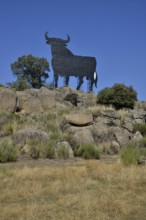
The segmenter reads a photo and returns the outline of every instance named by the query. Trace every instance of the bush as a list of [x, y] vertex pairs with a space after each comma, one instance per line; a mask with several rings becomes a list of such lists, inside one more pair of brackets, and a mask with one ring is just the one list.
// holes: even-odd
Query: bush
[[16, 119], [15, 115], [14, 115], [10, 113], [2, 113], [4, 112], [0, 113], [0, 136], [5, 136], [13, 134], [13, 133], [14, 132], [16, 128], [15, 117]]
[[101, 104], [105, 104], [109, 105], [112, 104], [116, 109], [120, 109], [125, 107], [126, 108], [133, 108], [136, 100], [137, 100], [137, 94], [135, 90], [134, 90], [132, 86], [128, 87], [123, 84], [115, 84], [113, 87], [109, 88], [108, 87], [103, 89], [104, 90], [99, 91], [98, 95], [97, 96], [97, 103]]
[[69, 157], [69, 150], [65, 145], [61, 145], [61, 147], [60, 145], [57, 151], [58, 157], [60, 159], [68, 159]]
[[100, 159], [99, 151], [98, 150], [94, 145], [90, 144], [86, 144], [82, 145], [77, 149], [75, 153], [77, 155], [75, 156], [80, 156], [84, 158], [85, 159]]
[[145, 148], [146, 150], [146, 136], [142, 138], [138, 141], [138, 143], [140, 148], [144, 149]]
[[8, 87], [9, 87], [16, 90], [17, 91], [23, 91], [23, 90], [31, 88], [31, 86], [22, 78], [17, 79], [15, 82], [9, 82], [7, 83]]
[[14, 117], [13, 116], [13, 115], [14, 114], [2, 112], [0, 114], [0, 128], [2, 128], [2, 126], [6, 124], [7, 123], [13, 122], [12, 121]]
[[51, 112], [52, 111], [48, 112], [47, 117], [46, 115], [45, 120], [49, 121], [52, 120], [53, 121], [57, 119], [57, 113], [55, 111]]
[[17, 148], [12, 141], [4, 141], [0, 143], [0, 162], [5, 162], [16, 161], [17, 157]]
[[28, 141], [28, 143], [30, 150], [30, 156], [34, 159], [38, 159], [40, 155], [41, 145], [41, 141], [40, 140], [36, 138], [37, 139], [35, 139]]
[[4, 125], [2, 131], [2, 136], [6, 136], [11, 135], [13, 134], [15, 129], [13, 124], [8, 123]]
[[136, 148], [135, 146], [129, 145], [128, 146], [124, 146], [121, 150], [120, 153], [121, 159], [124, 165], [128, 166], [131, 165], [137, 165], [138, 161], [138, 160], [142, 154], [143, 153], [139, 150], [141, 149]]
[[138, 123], [134, 125], [134, 129], [135, 131], [139, 131], [143, 136], [146, 136], [146, 124], [140, 124]]
[[46, 158], [53, 159], [55, 158], [55, 150], [54, 143], [50, 141], [47, 142], [47, 143], [43, 145], [42, 152], [42, 156]]
[[136, 141], [133, 141], [132, 144], [133, 146], [138, 148], [140, 151], [142, 155], [142, 156], [146, 156], [146, 136]]

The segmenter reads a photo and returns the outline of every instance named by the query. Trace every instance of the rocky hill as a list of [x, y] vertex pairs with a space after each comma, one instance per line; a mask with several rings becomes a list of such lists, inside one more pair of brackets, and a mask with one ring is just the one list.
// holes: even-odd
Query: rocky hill
[[17, 147], [17, 154], [20, 159], [23, 156], [30, 156], [34, 158], [41, 156], [51, 157], [51, 150], [52, 152], [52, 157], [58, 158], [59, 157], [68, 158], [66, 157], [72, 158], [76, 153], [76, 149], [80, 146], [87, 144], [94, 145], [101, 152], [111, 154], [117, 153], [122, 146], [132, 141], [142, 138], [142, 134], [134, 129], [134, 124], [145, 124], [146, 120], [146, 102], [137, 102], [134, 109], [125, 109], [117, 111], [112, 107], [96, 104], [96, 95], [92, 93], [87, 93], [66, 87], [52, 90], [44, 87], [40, 89], [30, 89], [23, 91], [16, 91], [5, 88], [0, 88], [0, 143], [2, 147], [6, 142], [8, 147], [14, 145], [13, 149]]

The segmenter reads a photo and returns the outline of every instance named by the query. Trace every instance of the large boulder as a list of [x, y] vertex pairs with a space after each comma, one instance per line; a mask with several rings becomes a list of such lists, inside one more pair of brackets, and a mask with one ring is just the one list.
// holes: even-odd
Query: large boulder
[[74, 154], [72, 149], [69, 143], [65, 141], [64, 141], [57, 143], [57, 145], [55, 147], [55, 159], [72, 159], [74, 158]]
[[55, 107], [55, 100], [53, 94], [54, 93], [50, 90], [44, 87], [42, 87], [38, 93], [38, 98], [41, 103], [42, 107], [44, 111], [51, 109]]
[[86, 107], [96, 106], [97, 97], [96, 94], [95, 94], [92, 92], [84, 94], [83, 93], [82, 100], [82, 104], [85, 108]]
[[99, 124], [94, 123], [96, 124], [92, 124], [94, 125], [90, 127], [90, 130], [94, 139], [95, 143], [109, 142], [110, 140], [114, 139], [113, 137], [113, 133], [111, 127], [109, 128], [106, 124], [102, 123], [97, 123]]
[[42, 105], [40, 101], [37, 97], [37, 93], [32, 94], [31, 95], [30, 90], [25, 90], [27, 91], [17, 91], [17, 96], [18, 98], [16, 111], [18, 112], [27, 113], [38, 112], [42, 112], [44, 111], [42, 107]]
[[16, 99], [17, 101], [16, 93], [14, 91], [7, 88], [5, 88], [1, 87], [0, 90], [0, 112], [8, 112], [13, 113], [15, 111], [16, 105]]
[[66, 118], [65, 118], [68, 123], [76, 126], [85, 126], [89, 125], [93, 123], [93, 119], [92, 114], [88, 113], [78, 113], [76, 114], [71, 114], [66, 116]]
[[44, 94], [39, 94], [38, 98], [42, 105], [42, 107], [44, 111], [51, 109], [55, 107], [55, 101], [53, 97], [50, 97]]
[[55, 97], [54, 99], [55, 92], [52, 91], [44, 87], [40, 88], [42, 89], [31, 89], [23, 91], [17, 91], [17, 95], [18, 99], [17, 104], [17, 108], [16, 110], [23, 113], [41, 112], [44, 112], [51, 109], [55, 107]]
[[23, 157], [37, 159], [40, 155], [40, 146], [42, 146], [47, 142], [48, 138], [48, 134], [45, 132], [39, 129], [34, 128], [30, 127], [27, 127], [20, 130], [15, 134], [14, 141], [17, 146], [18, 146], [19, 152], [19, 156], [20, 160], [22, 156], [23, 159]]
[[95, 118], [99, 116], [106, 117], [107, 118], [120, 119], [120, 115], [113, 109], [111, 109], [99, 110], [98, 106], [97, 109], [95, 107], [92, 111], [93, 117], [95, 117]]
[[69, 134], [69, 141], [73, 149], [74, 148], [77, 146], [79, 146], [83, 144], [93, 144], [94, 142], [94, 141], [91, 131], [88, 129], [82, 128], [84, 129], [80, 129], [74, 132]]
[[135, 122], [132, 118], [127, 115], [126, 116], [125, 115], [121, 121], [123, 122], [121, 122], [121, 126], [131, 132], [133, 132], [134, 128], [133, 126], [135, 123]]
[[48, 134], [45, 132], [39, 129], [34, 128], [30, 127], [25, 127], [27, 128], [23, 128], [18, 131], [17, 132], [15, 135], [15, 140], [16, 144], [20, 145], [24, 145], [28, 142], [35, 140], [39, 140], [41, 143], [45, 143], [46, 142], [48, 138]]
[[94, 117], [94, 122], [98, 124], [100, 123], [105, 124], [109, 126], [120, 126], [120, 116], [114, 109], [110, 109], [100, 110], [97, 108], [97, 111], [95, 107], [92, 111], [93, 119]]
[[125, 144], [129, 143], [132, 138], [132, 136], [133, 136], [131, 132], [130, 132], [126, 129], [120, 128], [118, 127], [113, 130], [115, 139], [119, 144], [121, 146]]
[[139, 131], [135, 131], [137, 132], [133, 135], [132, 140], [133, 141], [138, 141], [143, 138], [143, 137]]
[[82, 107], [80, 106], [88, 107], [95, 106], [96, 104], [96, 98], [97, 100], [96, 94], [92, 93], [94, 92], [86, 93], [82, 92], [84, 91], [74, 89], [72, 88], [67, 87], [63, 87], [59, 89], [61, 94], [65, 95], [64, 96], [64, 98], [70, 94], [77, 94], [77, 98], [76, 102], [77, 106]]

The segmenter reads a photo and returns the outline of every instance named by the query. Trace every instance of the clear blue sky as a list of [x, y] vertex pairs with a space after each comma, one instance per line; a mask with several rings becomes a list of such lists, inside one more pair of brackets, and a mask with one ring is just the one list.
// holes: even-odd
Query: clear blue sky
[[[44, 32], [49, 31], [50, 37], [66, 38], [67, 34], [69, 34], [71, 39], [67, 47], [76, 55], [90, 56], [96, 57], [97, 63], [97, 70], [99, 78], [98, 88], [93, 90], [96, 93], [103, 88], [112, 86], [116, 83], [124, 83], [127, 87], [132, 85], [137, 92], [139, 100], [146, 100], [146, 13], [146, 0], [0, 0], [0, 40], [1, 44], [0, 49], [0, 83], [6, 83], [15, 80], [11, 71], [10, 64], [17, 60], [19, 56], [31, 54], [35, 56], [43, 57], [47, 58], [51, 66], [51, 54], [50, 47], [45, 43]], [[75, 88], [77, 83], [75, 78], [72, 77], [70, 81], [70, 87]], [[46, 81], [51, 82], [53, 77], [53, 71], [51, 67], [50, 78]], [[85, 80], [82, 89], [86, 91], [87, 89], [87, 81]], [[60, 86], [64, 85], [62, 80], [60, 77]]]

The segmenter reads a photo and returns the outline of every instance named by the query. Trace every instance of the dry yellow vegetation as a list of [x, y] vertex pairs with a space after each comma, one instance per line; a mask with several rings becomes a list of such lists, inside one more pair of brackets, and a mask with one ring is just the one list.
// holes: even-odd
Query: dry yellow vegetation
[[145, 166], [141, 167], [136, 166], [124, 167], [120, 162], [118, 163], [108, 164], [104, 162], [95, 160], [87, 161], [83, 160], [77, 163], [59, 166], [24, 167], [20, 167], [0, 166], [0, 220], [71, 220], [140, 220], [146, 220], [146, 170]]

